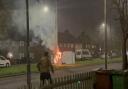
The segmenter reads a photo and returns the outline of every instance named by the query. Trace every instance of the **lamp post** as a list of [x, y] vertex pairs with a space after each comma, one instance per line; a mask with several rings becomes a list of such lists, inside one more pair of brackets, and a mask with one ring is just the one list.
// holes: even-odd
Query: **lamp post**
[[105, 52], [105, 69], [107, 69], [107, 0], [104, 0], [104, 22], [105, 26], [104, 24], [105, 36], [105, 40], [104, 44]]
[[55, 0], [55, 25], [56, 37], [56, 44], [58, 47], [58, 17], [57, 19], [58, 15], [58, 0]]
[[29, 48], [29, 44], [30, 46], [29, 41], [29, 2], [30, 1], [26, 0], [26, 26], [27, 32], [26, 45], [26, 51], [27, 65], [27, 83], [28, 89], [31, 89], [31, 65], [30, 61]]

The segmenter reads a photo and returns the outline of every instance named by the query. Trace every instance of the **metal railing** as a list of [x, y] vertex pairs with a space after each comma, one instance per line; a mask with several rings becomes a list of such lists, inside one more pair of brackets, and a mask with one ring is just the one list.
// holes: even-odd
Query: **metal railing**
[[[58, 78], [53, 79], [53, 83], [51, 85], [48, 81], [45, 85], [41, 86], [40, 84], [32, 84], [32, 87], [30, 88], [35, 89], [93, 89], [94, 81], [95, 77], [95, 73], [93, 72], [87, 72], [85, 73], [81, 73], [73, 74], [66, 76]], [[22, 86], [24, 87], [18, 88], [21, 89], [28, 89], [27, 86]]]

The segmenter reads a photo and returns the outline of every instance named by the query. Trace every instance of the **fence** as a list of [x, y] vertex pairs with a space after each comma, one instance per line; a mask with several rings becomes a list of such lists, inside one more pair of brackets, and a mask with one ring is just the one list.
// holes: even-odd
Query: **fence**
[[[94, 81], [95, 77], [95, 73], [93, 72], [87, 72], [85, 73], [80, 73], [69, 75], [64, 77], [58, 78], [53, 79], [53, 84], [49, 84], [48, 82], [42, 87], [41, 88], [39, 84], [32, 84], [32, 89], [93, 89]], [[27, 89], [27, 86], [22, 86], [24, 87], [18, 88], [21, 89]]]

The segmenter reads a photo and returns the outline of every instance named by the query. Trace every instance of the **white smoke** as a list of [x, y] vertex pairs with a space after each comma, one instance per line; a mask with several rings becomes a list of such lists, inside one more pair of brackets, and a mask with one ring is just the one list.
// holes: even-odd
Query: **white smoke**
[[[29, 13], [30, 25], [30, 29], [34, 31], [35, 36], [37, 36], [41, 38], [44, 42], [45, 45], [49, 48], [53, 50], [56, 47], [57, 43], [57, 33], [56, 24], [57, 26], [56, 21], [56, 16], [55, 9], [51, 8], [50, 4], [47, 3], [48, 11], [46, 12], [43, 11], [44, 5], [45, 7], [44, 3], [35, 2], [37, 1], [35, 0], [31, 0], [29, 9]], [[13, 18], [14, 18], [14, 22], [20, 31], [21, 32], [26, 30], [23, 29], [26, 29], [26, 17], [25, 4], [25, 0], [18, 0], [17, 2], [16, 0], [16, 5], [18, 9], [14, 11]]]

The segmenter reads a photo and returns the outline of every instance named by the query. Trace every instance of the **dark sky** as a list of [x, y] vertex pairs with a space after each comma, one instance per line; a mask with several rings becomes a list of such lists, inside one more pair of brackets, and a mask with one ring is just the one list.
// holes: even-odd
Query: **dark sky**
[[103, 17], [104, 19], [103, 15], [104, 15], [103, 9], [104, 3], [103, 1], [105, 0], [57, 0], [59, 1], [58, 4], [58, 9], [59, 7], [58, 14], [58, 25], [59, 31], [69, 30], [74, 34], [78, 35], [78, 33], [79, 33], [84, 30], [84, 31], [92, 33], [94, 29], [95, 31], [99, 25], [103, 22]]

